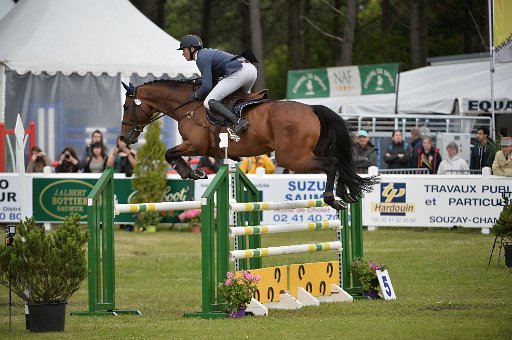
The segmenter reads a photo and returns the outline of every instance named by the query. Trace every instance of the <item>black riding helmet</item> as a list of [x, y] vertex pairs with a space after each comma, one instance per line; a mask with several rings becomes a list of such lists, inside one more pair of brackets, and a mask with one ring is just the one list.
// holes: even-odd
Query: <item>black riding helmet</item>
[[203, 48], [203, 44], [201, 40], [198, 36], [194, 35], [185, 35], [181, 40], [179, 49], [177, 50], [182, 50], [185, 48], [189, 48], [194, 47], [198, 50]]

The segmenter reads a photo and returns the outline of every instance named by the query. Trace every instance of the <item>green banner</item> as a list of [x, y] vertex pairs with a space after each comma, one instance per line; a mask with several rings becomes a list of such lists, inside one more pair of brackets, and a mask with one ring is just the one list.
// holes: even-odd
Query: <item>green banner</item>
[[[80, 214], [85, 223], [87, 216], [87, 197], [97, 180], [95, 179], [69, 179], [33, 178], [33, 214], [37, 222], [62, 222], [70, 213], [74, 212]], [[194, 182], [176, 179], [167, 179], [167, 187], [163, 197], [163, 201], [173, 202], [193, 200], [194, 186]], [[131, 178], [121, 179], [114, 179], [114, 204], [133, 203], [138, 193], [132, 189]], [[173, 223], [178, 222], [177, 216], [181, 211], [161, 212], [163, 218], [161, 223]], [[133, 223], [136, 214], [120, 214], [115, 217], [115, 223]]]
[[397, 81], [399, 64], [384, 64], [338, 67], [298, 70], [289, 71], [287, 85], [287, 99], [306, 98], [332, 97], [343, 96], [355, 96], [372, 94], [391, 93], [395, 93], [397, 88]]
[[367, 65], [359, 66], [359, 70], [361, 81], [361, 95], [389, 93], [395, 93], [397, 85], [398, 64], [381, 64], [379, 65]]
[[288, 75], [287, 96], [289, 99], [311, 97], [309, 98], [322, 97], [329, 97], [329, 82], [327, 74], [327, 69], [311, 69], [309, 70], [289, 71]]

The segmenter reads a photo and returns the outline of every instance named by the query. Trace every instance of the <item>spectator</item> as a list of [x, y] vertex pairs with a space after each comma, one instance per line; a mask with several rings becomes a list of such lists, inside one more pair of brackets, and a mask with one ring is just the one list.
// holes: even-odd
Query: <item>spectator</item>
[[493, 163], [494, 153], [494, 143], [489, 137], [489, 129], [484, 126], [477, 128], [476, 141], [471, 150], [470, 165], [470, 169], [475, 170], [480, 170], [484, 167], [491, 167]]
[[494, 175], [512, 177], [512, 137], [502, 137], [501, 142], [501, 150], [496, 153], [496, 156], [492, 165], [492, 170]]
[[82, 165], [79, 160], [77, 155], [73, 148], [68, 146], [64, 148], [60, 155], [59, 162], [55, 168], [55, 172], [60, 173], [76, 173], [83, 169]]
[[26, 172], [29, 173], [36, 173], [36, 172], [40, 173], [44, 171], [44, 167], [47, 166], [51, 166], [51, 162], [48, 156], [37, 146], [33, 146], [31, 149], [31, 158], [27, 166]]
[[452, 140], [446, 147], [448, 154], [448, 158], [442, 160], [439, 166], [437, 174], [458, 174], [465, 173], [469, 172], [469, 166], [465, 160], [461, 158], [458, 154], [458, 148], [457, 144]]
[[401, 132], [398, 130], [394, 130], [392, 133], [392, 141], [389, 145], [384, 156], [384, 160], [388, 165], [388, 169], [395, 169], [406, 168], [409, 166], [409, 162], [411, 154], [410, 147], [408, 143], [403, 141]]
[[412, 149], [416, 148], [417, 144], [420, 142], [422, 142], [422, 138], [419, 127], [413, 127], [411, 130], [410, 134], [411, 136], [411, 140], [410, 144]]
[[415, 163], [414, 167], [419, 168], [424, 168], [428, 169], [430, 174], [436, 174], [442, 159], [438, 149], [439, 148], [433, 147], [432, 138], [428, 137], [423, 137], [423, 142], [421, 147], [416, 148], [416, 155]]
[[82, 157], [83, 166], [85, 169], [85, 166], [89, 161], [92, 156], [92, 145], [95, 143], [100, 142], [102, 146], [103, 150], [102, 153], [107, 154], [107, 148], [104, 142], [102, 132], [99, 130], [95, 130], [91, 135], [91, 139], [90, 143], [84, 150]]
[[265, 174], [271, 174], [275, 171], [275, 166], [271, 159], [267, 155], [263, 154], [264, 155], [249, 157], [245, 157], [242, 161], [239, 166], [240, 170], [247, 174], [256, 174], [256, 168], [261, 167], [265, 168]]
[[202, 156], [199, 160], [198, 165], [197, 163], [197, 168], [202, 170], [207, 174], [213, 174], [217, 173], [220, 168], [220, 165], [219, 160], [213, 157], [207, 156]]
[[369, 137], [368, 133], [364, 130], [359, 130], [357, 134], [357, 138], [355, 143], [353, 145], [353, 156], [354, 164], [357, 173], [368, 173], [368, 166], [376, 166], [377, 160], [377, 148], [369, 141]]
[[106, 165], [107, 157], [103, 143], [98, 141], [91, 145], [92, 155], [89, 159], [84, 165], [84, 173], [100, 173], [104, 171]]
[[116, 146], [112, 152], [108, 157], [106, 165], [109, 166], [113, 166], [116, 172], [121, 173], [125, 173], [127, 177], [131, 177], [133, 173], [133, 170], [136, 164], [136, 152], [129, 147], [125, 142], [120, 140], [118, 136]]

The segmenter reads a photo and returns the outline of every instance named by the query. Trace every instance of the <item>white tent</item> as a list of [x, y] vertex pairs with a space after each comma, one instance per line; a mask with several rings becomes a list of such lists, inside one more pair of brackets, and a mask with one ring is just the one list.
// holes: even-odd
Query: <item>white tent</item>
[[[323, 104], [338, 112], [351, 115], [366, 114], [394, 114], [396, 109], [399, 114], [422, 113], [437, 113], [446, 114], [459, 113], [463, 114], [472, 113], [486, 113], [490, 111], [490, 70], [489, 61], [480, 61], [478, 62], [471, 62], [430, 66], [400, 73], [398, 96], [397, 103], [395, 94], [321, 98], [297, 100], [309, 104]], [[512, 63], [495, 65], [494, 87], [497, 112], [506, 113], [512, 113]]]
[[0, 0], [0, 19], [4, 16], [14, 7], [15, 3], [11, 0]]
[[[38, 144], [47, 143], [40, 146], [51, 148], [52, 130], [67, 129], [64, 134], [56, 133], [56, 146], [76, 145], [82, 148], [91, 130], [100, 127], [115, 138], [120, 126], [122, 92], [120, 80], [131, 80], [137, 84], [157, 78], [183, 78], [199, 74], [195, 63], [186, 61], [178, 50], [179, 42], [155, 25], [141, 13], [127, 0], [44, 0], [22, 0], [0, 20], [0, 120], [10, 126], [19, 111], [22, 115], [24, 125], [30, 120], [35, 120], [38, 127]], [[44, 141], [40, 139], [43, 133], [48, 134]]]

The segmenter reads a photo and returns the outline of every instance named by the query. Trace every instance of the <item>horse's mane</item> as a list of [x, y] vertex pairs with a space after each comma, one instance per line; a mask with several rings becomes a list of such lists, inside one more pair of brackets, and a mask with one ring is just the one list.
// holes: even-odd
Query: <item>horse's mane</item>
[[157, 85], [161, 84], [171, 86], [187, 84], [201, 84], [202, 78], [193, 78], [191, 79], [186, 78], [182, 79], [159, 79], [147, 82], [142, 85], [153, 85], [151, 84]]

